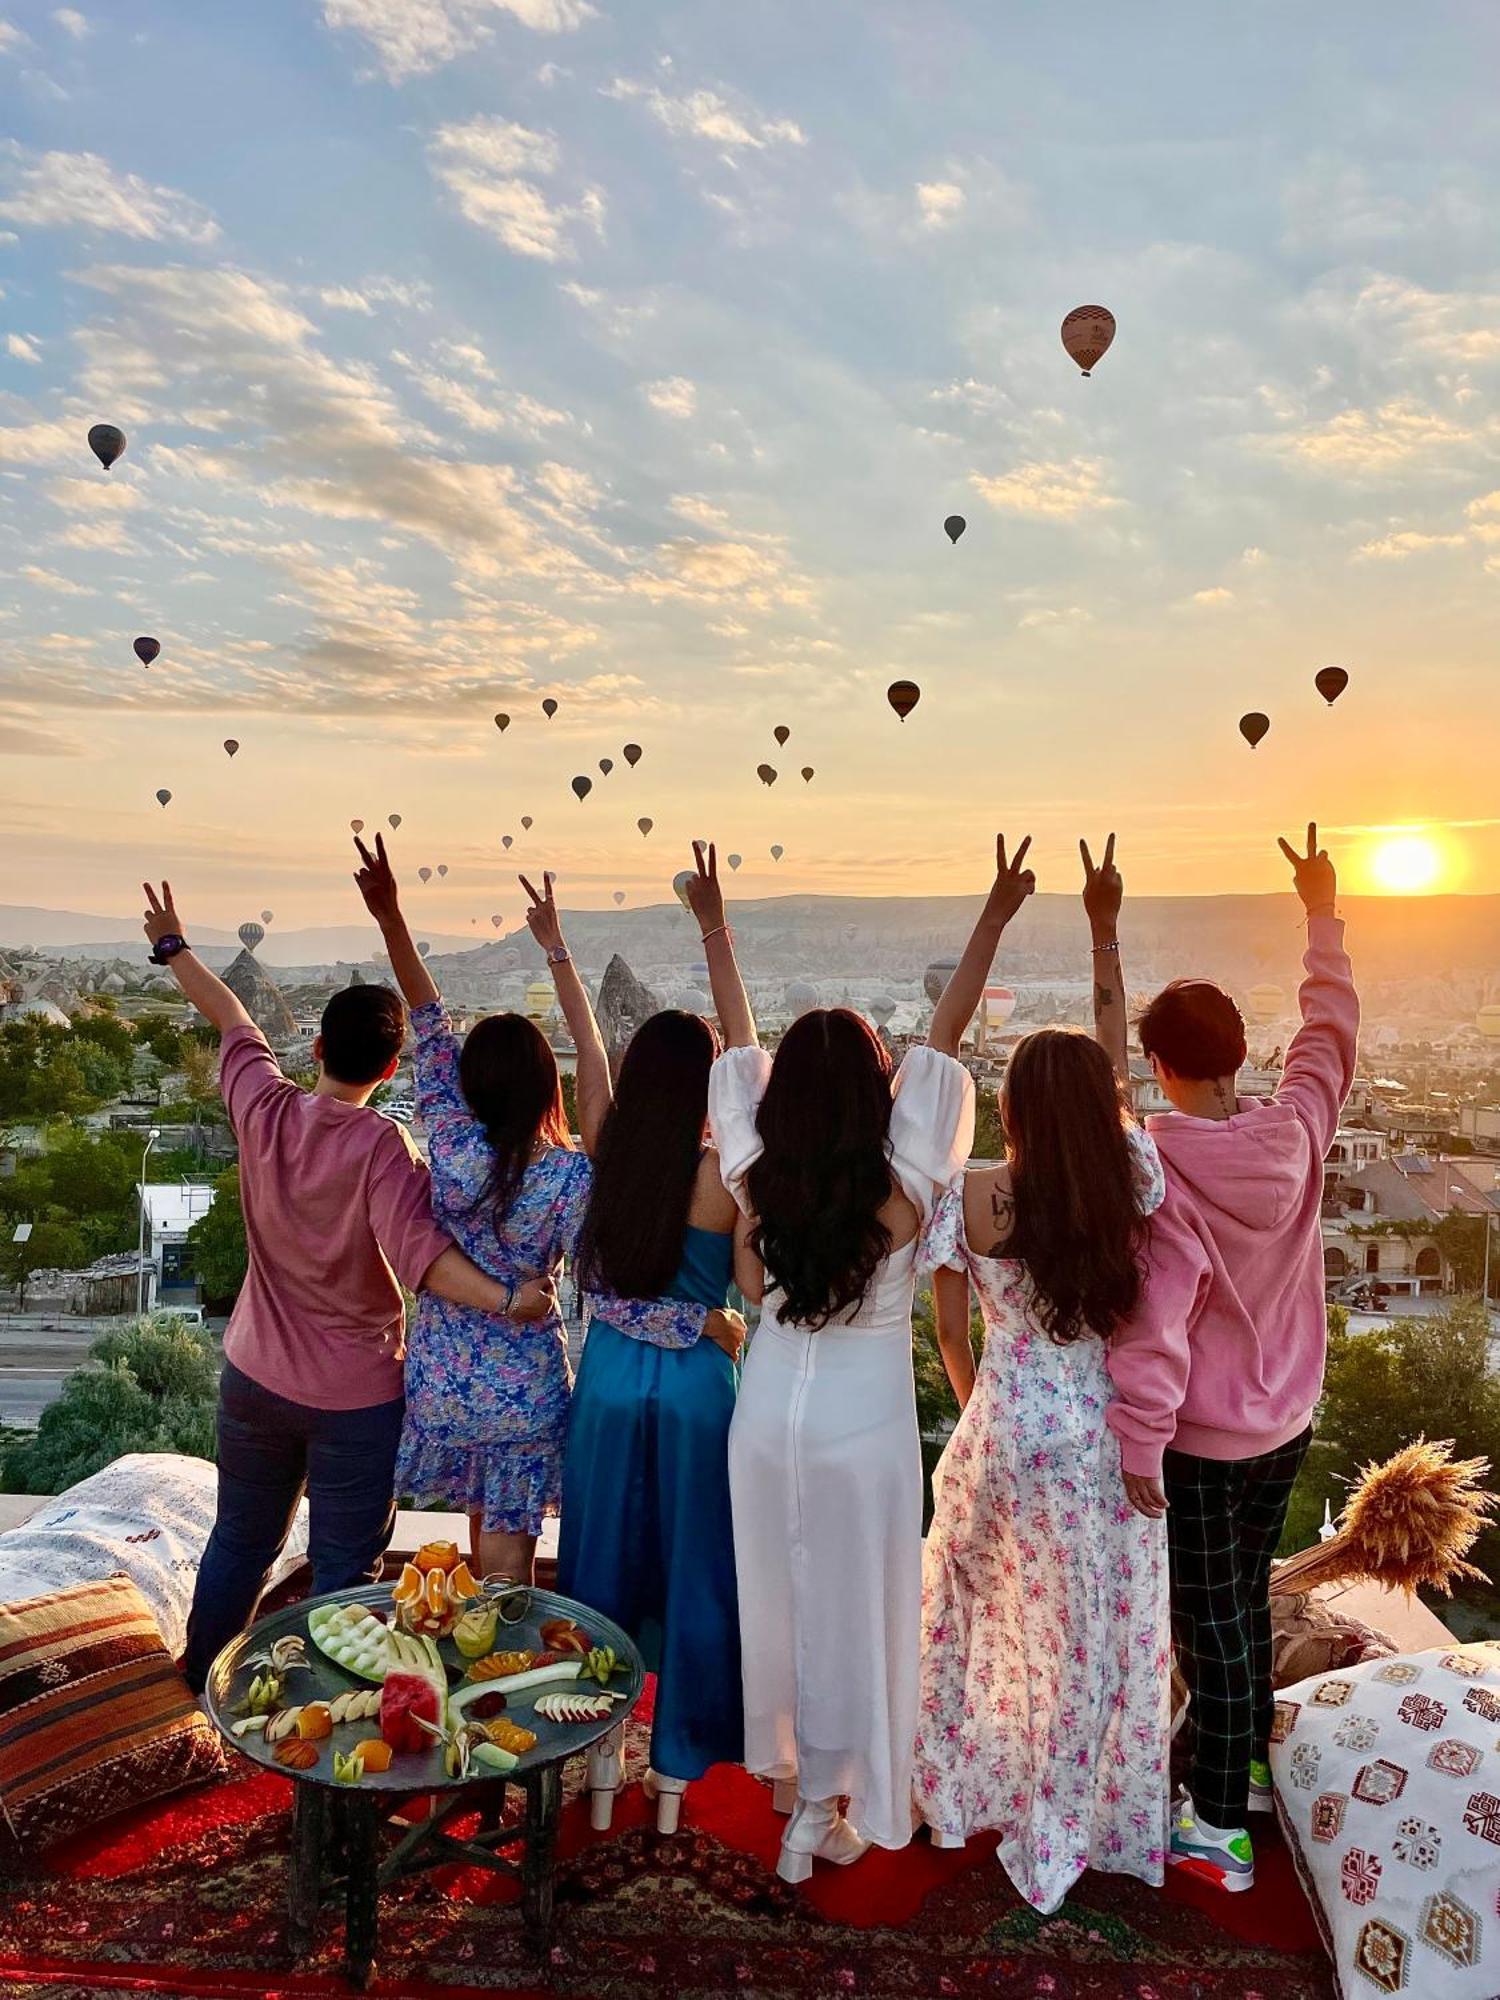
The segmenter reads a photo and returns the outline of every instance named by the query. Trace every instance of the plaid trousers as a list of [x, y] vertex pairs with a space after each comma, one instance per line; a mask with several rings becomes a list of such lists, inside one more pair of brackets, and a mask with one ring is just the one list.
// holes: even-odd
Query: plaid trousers
[[1164, 1458], [1172, 1620], [1179, 1665], [1190, 1694], [1188, 1721], [1193, 1731], [1190, 1791], [1196, 1811], [1210, 1824], [1227, 1829], [1246, 1825], [1250, 1760], [1266, 1757], [1274, 1711], [1269, 1576], [1293, 1486], [1313, 1436], [1310, 1429], [1266, 1454], [1243, 1460], [1214, 1460], [1168, 1450]]

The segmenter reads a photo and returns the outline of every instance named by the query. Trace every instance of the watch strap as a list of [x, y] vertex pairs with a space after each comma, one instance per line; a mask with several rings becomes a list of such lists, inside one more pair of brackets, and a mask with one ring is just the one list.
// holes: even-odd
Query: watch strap
[[161, 966], [167, 965], [171, 959], [187, 948], [187, 941], [180, 935], [173, 933], [167, 933], [157, 940], [154, 948], [149, 957], [149, 962]]

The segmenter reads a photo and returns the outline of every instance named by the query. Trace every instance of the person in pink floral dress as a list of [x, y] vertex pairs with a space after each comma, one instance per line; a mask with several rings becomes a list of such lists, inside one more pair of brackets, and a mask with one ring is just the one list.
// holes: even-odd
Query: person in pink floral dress
[[[1110, 1406], [1121, 1396], [1110, 1371], [1132, 1345], [1155, 1338], [1141, 1264], [1148, 1217], [1165, 1191], [1154, 1145], [1129, 1118], [1109, 1052], [1078, 1031], [1046, 1029], [1023, 1038], [1010, 1058], [1002, 1100], [1007, 1159], [961, 1176], [938, 1202], [924, 1243], [924, 1262], [934, 1270], [940, 1344], [963, 1411], [934, 1476], [935, 1513], [924, 1551], [923, 1652], [914, 1793], [935, 1844], [956, 1847], [981, 1830], [1000, 1833], [998, 1856], [1020, 1893], [1041, 1912], [1053, 1912], [1088, 1866], [1162, 1883], [1168, 1826], [1169, 1633], [1165, 1526], [1150, 1497], [1128, 1498]], [[1122, 1069], [1126, 1018], [1112, 929], [1120, 898], [1111, 840], [1103, 869], [1086, 860], [1096, 939], [1096, 1021]], [[986, 1336], [976, 1373], [969, 1341], [969, 1287], [978, 1294]], [[1130, 1407], [1128, 1424], [1169, 1432], [1172, 1411]]]

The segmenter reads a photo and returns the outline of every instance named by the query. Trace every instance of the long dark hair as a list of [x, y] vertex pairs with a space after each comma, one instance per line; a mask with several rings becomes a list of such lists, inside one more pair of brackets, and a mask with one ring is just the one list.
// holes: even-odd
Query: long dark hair
[[1032, 1317], [1055, 1342], [1066, 1345], [1088, 1332], [1106, 1338], [1135, 1310], [1143, 1283], [1139, 1260], [1146, 1228], [1136, 1206], [1124, 1103], [1109, 1056], [1092, 1038], [1077, 1030], [1047, 1028], [1022, 1037], [1009, 1060], [1002, 1097], [1014, 1202], [1013, 1228], [1003, 1254], [1026, 1264], [1033, 1292]]
[[711, 1024], [684, 1011], [662, 1011], [648, 1018], [633, 1035], [621, 1064], [612, 1105], [604, 1121], [594, 1159], [592, 1189], [579, 1240], [577, 1263], [582, 1281], [628, 1298], [656, 1298], [666, 1291], [678, 1269], [704, 1136], [710, 1070], [720, 1045]]
[[757, 1120], [764, 1151], [747, 1175], [749, 1201], [758, 1220], [752, 1241], [771, 1281], [784, 1295], [777, 1311], [789, 1322], [816, 1329], [862, 1305], [892, 1239], [879, 1214], [893, 1192], [887, 1142], [891, 1110], [890, 1055], [868, 1024], [851, 1010], [840, 1009], [808, 1011], [789, 1028], [779, 1046]]
[[459, 1084], [470, 1110], [482, 1126], [493, 1155], [493, 1166], [480, 1199], [492, 1204], [496, 1226], [503, 1223], [515, 1200], [532, 1153], [539, 1141], [551, 1146], [572, 1147], [556, 1059], [544, 1036], [533, 1022], [513, 1012], [484, 1017], [468, 1032], [459, 1059]]

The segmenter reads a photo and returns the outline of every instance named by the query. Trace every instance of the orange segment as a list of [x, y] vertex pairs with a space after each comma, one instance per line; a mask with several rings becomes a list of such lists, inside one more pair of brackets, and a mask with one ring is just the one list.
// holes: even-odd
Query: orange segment
[[457, 1545], [451, 1541], [435, 1541], [423, 1545], [417, 1552], [414, 1559], [415, 1567], [424, 1572], [438, 1570], [445, 1573], [457, 1567], [460, 1557]]
[[454, 1601], [466, 1601], [480, 1594], [480, 1586], [473, 1576], [467, 1562], [460, 1560], [449, 1577], [448, 1588], [450, 1598]]
[[398, 1580], [393, 1589], [393, 1599], [398, 1605], [414, 1602], [422, 1593], [424, 1586], [424, 1579], [422, 1573], [415, 1564], [409, 1562], [404, 1564]]
[[447, 1576], [443, 1570], [435, 1568], [427, 1572], [423, 1596], [427, 1611], [434, 1617], [441, 1619], [446, 1611], [448, 1603]]
[[365, 1770], [372, 1774], [382, 1774], [390, 1770], [393, 1756], [392, 1747], [379, 1738], [363, 1740], [355, 1746], [355, 1752], [363, 1761]]

